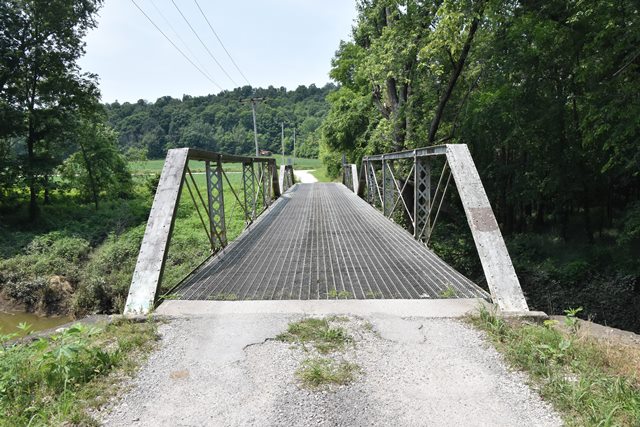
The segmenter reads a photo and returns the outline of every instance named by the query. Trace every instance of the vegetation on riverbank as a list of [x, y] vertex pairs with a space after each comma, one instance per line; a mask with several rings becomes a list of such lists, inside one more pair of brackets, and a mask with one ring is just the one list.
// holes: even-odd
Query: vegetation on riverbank
[[566, 332], [559, 330], [554, 320], [548, 320], [542, 325], [515, 320], [509, 321], [481, 307], [478, 315], [470, 318], [470, 322], [487, 333], [496, 347], [514, 367], [527, 372], [542, 396], [556, 407], [562, 414], [567, 425], [572, 426], [638, 426], [640, 420], [640, 344], [632, 347], [619, 345], [580, 334], [580, 321], [575, 317], [579, 310], [568, 310], [564, 321]]
[[[24, 309], [42, 314], [70, 314], [78, 316], [90, 313], [120, 313], [123, 308], [152, 201], [158, 174], [162, 167], [162, 161], [135, 162], [131, 166], [134, 175], [132, 191], [127, 199], [105, 200], [98, 209], [78, 195], [61, 189], [52, 192], [50, 203], [42, 206], [40, 219], [34, 222], [24, 222], [25, 213], [19, 200], [11, 207], [0, 207], [0, 216], [3, 220], [0, 228], [0, 297], [21, 305]], [[169, 290], [210, 255], [210, 247], [201, 221], [185, 188], [179, 207], [162, 288], [162, 293]], [[245, 228], [242, 210], [229, 189], [225, 180], [225, 209], [228, 239], [234, 239]], [[300, 168], [316, 168], [321, 166], [318, 159], [298, 159], [295, 164]], [[206, 186], [204, 174], [193, 173], [200, 194], [205, 198]], [[241, 189], [241, 174], [229, 173], [229, 180], [236, 190]], [[192, 161], [191, 168], [195, 173], [204, 163]], [[238, 166], [230, 164], [229, 171], [240, 171]]]
[[85, 325], [78, 323], [63, 331], [32, 341], [29, 337], [16, 339], [16, 335], [0, 335], [0, 414], [0, 426], [35, 425], [98, 425], [91, 415], [91, 411], [106, 403], [122, 385], [124, 378], [132, 374], [145, 358], [149, 351], [154, 348], [157, 337], [156, 324], [152, 321], [138, 323], [122, 320], [106, 325]]

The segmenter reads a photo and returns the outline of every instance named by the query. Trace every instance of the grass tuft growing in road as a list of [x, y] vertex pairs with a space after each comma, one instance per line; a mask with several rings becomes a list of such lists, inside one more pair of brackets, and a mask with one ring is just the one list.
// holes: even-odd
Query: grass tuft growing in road
[[[554, 321], [546, 321], [544, 325], [508, 322], [485, 308], [481, 308], [478, 315], [469, 319], [474, 325], [487, 332], [497, 349], [503, 353], [512, 365], [529, 373], [544, 398], [552, 403], [563, 416], [566, 424], [572, 426], [640, 426], [640, 381], [638, 367], [632, 368], [629, 361], [638, 360], [639, 348], [618, 349], [612, 352], [610, 344], [579, 334], [579, 320], [575, 316], [578, 310], [567, 310], [565, 322], [568, 332], [558, 331]], [[628, 357], [619, 357], [620, 351], [628, 352]]]
[[330, 385], [343, 385], [348, 384], [353, 381], [355, 375], [360, 369], [356, 364], [344, 361], [336, 361], [326, 358], [313, 358], [304, 360], [296, 373], [298, 377], [306, 387], [314, 389]]
[[345, 329], [340, 327], [332, 327], [327, 319], [311, 318], [306, 318], [289, 324], [287, 332], [278, 335], [276, 339], [285, 342], [298, 343], [303, 345], [308, 344], [312, 344], [319, 353], [326, 354], [337, 351], [342, 350], [346, 344], [352, 341], [351, 337], [347, 333]]

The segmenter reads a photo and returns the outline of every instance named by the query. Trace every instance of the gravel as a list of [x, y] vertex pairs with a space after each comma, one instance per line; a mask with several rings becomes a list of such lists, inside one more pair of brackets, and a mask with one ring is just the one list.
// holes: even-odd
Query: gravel
[[387, 315], [374, 315], [363, 318], [350, 317], [348, 321], [333, 321], [334, 325], [346, 328], [355, 341], [342, 351], [328, 356], [358, 364], [361, 370], [352, 384], [313, 390], [305, 389], [294, 374], [303, 360], [314, 356], [313, 351], [272, 339], [300, 316], [280, 314], [228, 314], [175, 319], [161, 326], [162, 344], [128, 386], [129, 391], [102, 410], [97, 417], [107, 426], [381, 426], [521, 426], [557, 426], [563, 424], [557, 413], [526, 385], [527, 377], [522, 373], [510, 371], [499, 354], [488, 344], [481, 333], [458, 321], [449, 319], [403, 318]]

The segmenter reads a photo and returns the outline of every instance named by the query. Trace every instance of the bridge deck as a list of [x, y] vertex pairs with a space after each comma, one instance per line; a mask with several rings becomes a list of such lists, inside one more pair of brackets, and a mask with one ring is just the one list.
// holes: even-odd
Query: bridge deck
[[439, 298], [445, 295], [452, 296], [451, 288], [456, 291], [454, 296], [468, 298], [490, 298], [487, 293], [455, 270], [418, 242], [408, 233], [340, 184], [298, 184], [282, 197], [246, 231], [223, 251], [208, 261], [183, 282], [174, 292], [182, 299], [200, 300], [249, 299], [286, 299], [383, 298], [392, 299]]

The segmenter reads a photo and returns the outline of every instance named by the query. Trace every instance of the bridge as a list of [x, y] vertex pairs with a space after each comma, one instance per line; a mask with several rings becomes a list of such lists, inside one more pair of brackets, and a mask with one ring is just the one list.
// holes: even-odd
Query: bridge
[[[459, 298], [486, 300], [505, 312], [525, 312], [528, 308], [497, 223], [467, 146], [450, 144], [363, 158], [361, 167], [344, 162], [342, 183], [295, 184], [292, 165], [282, 165], [278, 171], [274, 159], [228, 155], [186, 148], [170, 150], [164, 165], [142, 243], [125, 308], [125, 314], [145, 314], [153, 310], [157, 301], [179, 200], [185, 187], [198, 213], [211, 246], [211, 257], [170, 291], [174, 298], [186, 300], [288, 300], [369, 299], [392, 300]], [[448, 189], [454, 184], [457, 188], [485, 275], [488, 291], [475, 284], [436, 255], [428, 246]], [[246, 228], [233, 242], [227, 240], [225, 192], [241, 208]], [[189, 166], [190, 161], [205, 162], [206, 197], [202, 196]], [[242, 179], [235, 186], [224, 168], [231, 164], [241, 166]]]

